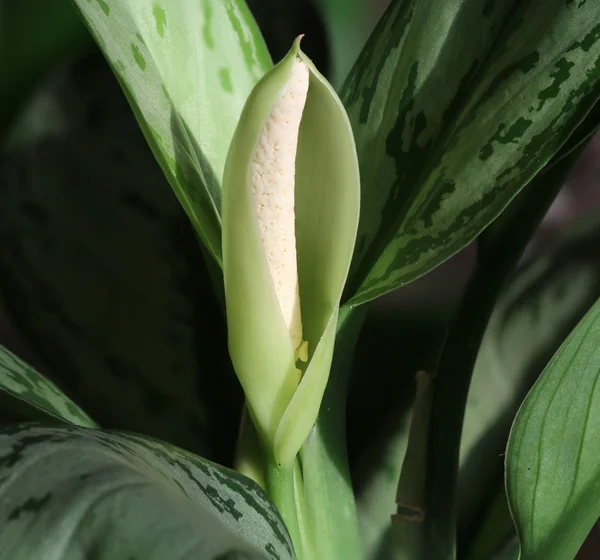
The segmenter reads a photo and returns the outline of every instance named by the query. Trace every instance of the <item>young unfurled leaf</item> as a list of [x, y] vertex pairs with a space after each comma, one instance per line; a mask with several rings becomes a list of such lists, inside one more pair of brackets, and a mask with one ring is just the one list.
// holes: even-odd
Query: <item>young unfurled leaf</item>
[[223, 191], [223, 242], [224, 274], [230, 354], [247, 399], [250, 413], [264, 442], [273, 448], [277, 461], [288, 465], [302, 445], [316, 418], [331, 364], [338, 308], [354, 245], [358, 220], [360, 191], [357, 159], [351, 127], [341, 102], [329, 84], [300, 49], [298, 39], [287, 56], [258, 83], [247, 100], [230, 148], [225, 168]]

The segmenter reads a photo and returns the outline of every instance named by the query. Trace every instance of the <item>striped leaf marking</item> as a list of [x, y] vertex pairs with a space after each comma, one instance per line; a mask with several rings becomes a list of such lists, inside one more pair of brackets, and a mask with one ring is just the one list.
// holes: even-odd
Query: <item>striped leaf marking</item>
[[103, 432], [78, 428], [48, 428], [33, 424], [23, 424], [0, 430], [0, 558], [20, 558], [48, 556], [55, 558], [75, 558], [74, 551], [98, 554], [93, 557], [119, 560], [134, 557], [154, 559], [200, 557], [204, 558], [235, 557], [286, 559], [293, 558], [291, 542], [280, 517], [263, 492], [255, 483], [236, 473], [162, 442], [131, 434]]
[[[361, 219], [352, 272], [362, 279], [397, 226], [397, 212], [411, 192], [419, 186], [415, 183], [428, 165], [434, 145], [445, 130], [447, 118], [457, 110], [461, 96], [493, 44], [510, 7], [510, 2], [504, 2], [483, 12], [479, 2], [434, 0], [427, 2], [405, 0], [392, 2], [368, 41], [342, 89], [341, 95], [353, 125], [360, 159], [362, 186]], [[481, 29], [481, 33], [465, 33], [464, 28]]]
[[99, 2], [75, 0], [87, 24], [111, 65], [128, 99], [154, 154], [202, 240], [220, 266], [221, 262], [220, 233], [220, 187], [227, 150], [242, 107], [250, 90], [271, 64], [265, 44], [245, 3], [240, 0], [204, 0], [193, 2], [165, 0], [103, 0]]
[[[354, 120], [362, 164], [365, 212], [355, 259], [353, 287], [363, 282], [351, 302], [366, 302], [427, 272], [461, 249], [492, 221], [562, 145], [598, 98], [600, 24], [592, 2], [553, 0], [549, 4], [530, 1], [507, 7], [507, 3], [462, 1], [462, 9], [448, 7], [437, 14], [437, 25], [423, 29], [424, 13], [411, 3], [394, 3], [345, 87], [348, 110]], [[393, 28], [397, 44], [383, 42]], [[489, 31], [490, 41], [477, 43], [471, 36], [486, 37]], [[409, 48], [416, 40], [422, 50], [415, 53]], [[480, 26], [475, 25], [475, 8], [479, 9]], [[372, 78], [365, 75], [364, 67], [371, 67]], [[459, 63], [462, 52], [470, 61]], [[450, 66], [440, 52], [450, 56]], [[482, 28], [480, 35], [467, 31]], [[456, 74], [448, 69], [458, 64]]]
[[84, 427], [96, 427], [95, 422], [86, 414], [57, 387], [42, 375], [5, 348], [0, 345], [0, 392], [6, 394], [9, 398], [18, 400], [51, 416]]

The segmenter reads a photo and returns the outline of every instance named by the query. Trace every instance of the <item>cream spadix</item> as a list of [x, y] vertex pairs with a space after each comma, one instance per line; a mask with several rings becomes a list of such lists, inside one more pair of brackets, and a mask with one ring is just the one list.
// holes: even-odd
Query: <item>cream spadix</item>
[[[338, 309], [355, 242], [360, 199], [358, 166], [353, 136], [345, 110], [332, 88], [300, 49], [297, 39], [288, 55], [260, 80], [249, 96], [234, 134], [227, 158], [223, 183], [223, 257], [229, 348], [234, 367], [244, 389], [250, 414], [264, 443], [280, 463], [289, 464], [305, 441], [316, 419], [331, 367]], [[303, 375], [298, 377], [297, 358], [307, 362]]]
[[284, 320], [288, 328], [294, 351], [302, 344], [302, 330], [297, 267], [295, 224], [295, 165], [300, 123], [309, 87], [309, 70], [305, 63], [298, 59], [293, 62], [290, 79], [283, 93], [271, 111], [261, 132], [252, 160], [252, 188], [258, 225], [265, 253]]

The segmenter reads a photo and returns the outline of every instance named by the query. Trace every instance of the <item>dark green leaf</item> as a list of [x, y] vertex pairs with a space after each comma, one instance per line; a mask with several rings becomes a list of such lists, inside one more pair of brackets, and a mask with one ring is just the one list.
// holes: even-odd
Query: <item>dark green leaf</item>
[[506, 482], [510, 505], [520, 542], [522, 560], [566, 560], [574, 557], [600, 514], [600, 450], [598, 443], [600, 436], [600, 392], [598, 385], [600, 370], [600, 300], [592, 308], [569, 336], [549, 363], [520, 408], [512, 428], [507, 449], [506, 464]]
[[501, 298], [488, 325], [477, 360], [468, 398], [461, 444], [461, 467], [459, 481], [459, 528], [463, 536], [476, 530], [485, 504], [496, 491], [503, 471], [503, 457], [510, 426], [521, 402], [545, 365], [571, 330], [600, 295], [600, 220], [589, 219], [569, 229], [519, 271]]
[[48, 428], [32, 424], [23, 424], [0, 431], [0, 560], [28, 560], [36, 558], [53, 558], [57, 560], [130, 560], [134, 558], [153, 560], [179, 560], [196, 558], [293, 559], [290, 539], [281, 519], [261, 489], [249, 479], [167, 444], [132, 434], [109, 433], [78, 428]]
[[600, 22], [595, 1], [535, 0], [504, 2], [469, 0], [423, 2], [408, 0], [393, 2], [360, 57], [342, 91], [355, 131], [361, 164], [363, 199], [361, 222], [351, 281], [352, 303], [368, 301], [431, 270], [474, 239], [555, 154], [591, 108], [600, 94]]

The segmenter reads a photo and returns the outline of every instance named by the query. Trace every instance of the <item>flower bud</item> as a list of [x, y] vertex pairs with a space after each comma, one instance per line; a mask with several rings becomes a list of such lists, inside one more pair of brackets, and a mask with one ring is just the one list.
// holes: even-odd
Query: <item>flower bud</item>
[[223, 183], [223, 258], [229, 349], [235, 370], [244, 390], [250, 414], [265, 445], [273, 451], [278, 462], [288, 465], [302, 446], [316, 419], [331, 367], [338, 309], [354, 246], [358, 221], [360, 192], [357, 156], [350, 124], [341, 102], [331, 87], [299, 48], [299, 37], [286, 57], [262, 78], [252, 91], [241, 114], [227, 157]]

